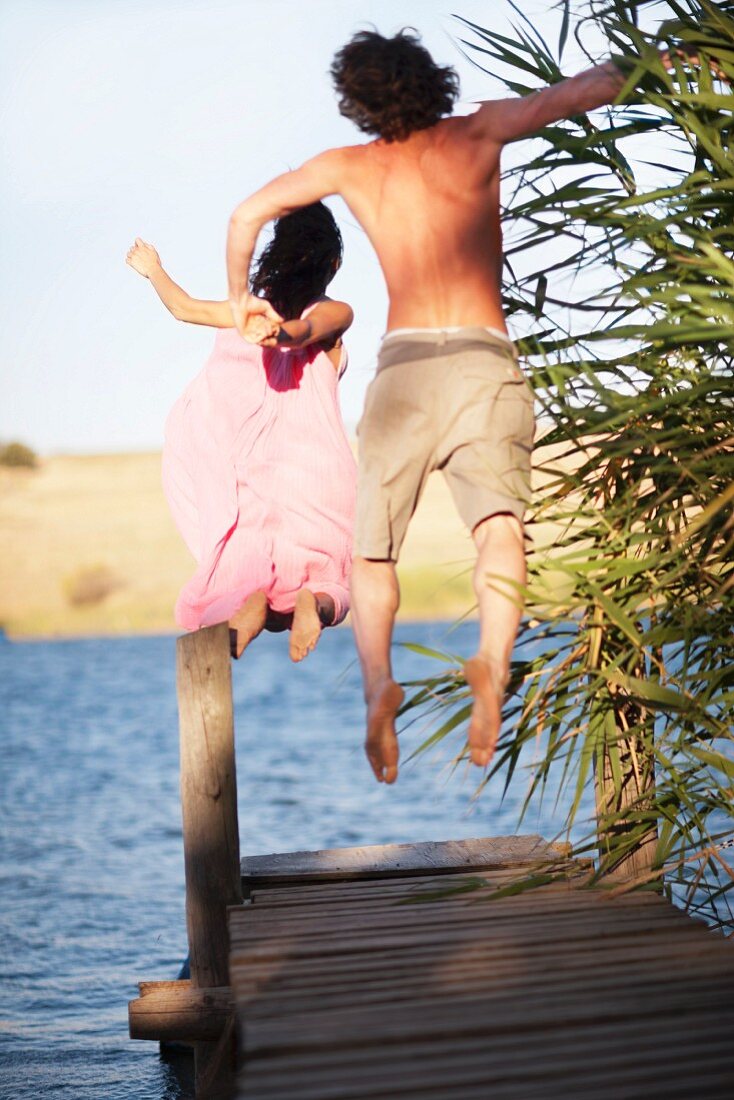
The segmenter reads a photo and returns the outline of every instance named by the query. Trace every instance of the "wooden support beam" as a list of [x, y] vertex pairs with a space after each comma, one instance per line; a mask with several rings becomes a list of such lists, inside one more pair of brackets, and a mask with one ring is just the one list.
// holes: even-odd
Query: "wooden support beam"
[[[180, 734], [181, 790], [186, 886], [186, 909], [192, 988], [203, 990], [228, 986], [228, 939], [227, 908], [242, 902], [240, 873], [229, 627], [224, 623], [180, 637], [177, 643], [177, 682]], [[229, 1025], [218, 1040], [196, 1040], [195, 1048], [197, 1097], [215, 1093], [232, 1069], [234, 1029]]]
[[165, 1041], [202, 1041], [217, 1042], [231, 1019], [234, 1009], [234, 1001], [229, 987], [206, 989], [193, 987], [188, 980], [145, 982], [140, 984], [140, 998], [129, 1003], [129, 1036], [134, 1039]]

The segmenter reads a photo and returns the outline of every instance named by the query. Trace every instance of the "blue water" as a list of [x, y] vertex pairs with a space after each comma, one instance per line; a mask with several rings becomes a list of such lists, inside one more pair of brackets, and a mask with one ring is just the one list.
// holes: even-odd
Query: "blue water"
[[[13, 644], [0, 641], [2, 804], [0, 831], [0, 1097], [17, 1100], [51, 1096], [66, 1100], [171, 1100], [191, 1095], [153, 1043], [133, 1042], [127, 1038], [127, 1004], [140, 980], [174, 977], [186, 950], [175, 684], [175, 639], [166, 637]], [[494, 835], [515, 831], [526, 779], [519, 776], [500, 805], [501, 783], [490, 787], [473, 803], [477, 774], [448, 766], [459, 739], [448, 742], [435, 754], [405, 765], [394, 788], [375, 784], [361, 750], [363, 710], [351, 631], [326, 631], [316, 652], [299, 667], [287, 661], [287, 635], [261, 636], [234, 670], [240, 834], [243, 855], [321, 847]], [[401, 625], [396, 638], [468, 654], [476, 641], [474, 623], [450, 633], [446, 624]], [[434, 667], [426, 657], [397, 648], [396, 667], [401, 679], [427, 675]], [[524, 820], [522, 831], [552, 834], [557, 823], [549, 817]], [[421, 741], [419, 726], [405, 732], [403, 755]]]

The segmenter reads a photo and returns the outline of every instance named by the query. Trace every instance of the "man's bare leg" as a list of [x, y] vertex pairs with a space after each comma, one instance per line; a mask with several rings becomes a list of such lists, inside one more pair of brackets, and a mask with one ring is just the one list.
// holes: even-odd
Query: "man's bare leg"
[[353, 563], [351, 586], [353, 627], [362, 670], [365, 700], [367, 704], [367, 733], [365, 745], [366, 754], [378, 782], [393, 783], [397, 777], [399, 753], [395, 724], [396, 714], [403, 700], [403, 691], [393, 678], [390, 655], [393, 627], [399, 603], [399, 587], [394, 564], [389, 561], [379, 561], [356, 557]]
[[298, 592], [294, 607], [289, 650], [291, 659], [295, 662], [303, 660], [317, 645], [323, 626], [332, 624], [335, 617], [335, 604], [330, 596], [304, 588]]
[[519, 588], [526, 582], [526, 566], [522, 525], [513, 515], [499, 515], [488, 518], [475, 528], [473, 536], [479, 552], [473, 578], [480, 616], [480, 639], [478, 653], [465, 663], [465, 677], [475, 699], [468, 732], [468, 739], [472, 762], [479, 766], [486, 766], [491, 761], [499, 735], [503, 697], [509, 675], [510, 661], [522, 613], [522, 594]]
[[239, 659], [247, 646], [259, 635], [265, 626], [268, 613], [268, 603], [266, 593], [259, 591], [252, 594], [229, 621], [231, 654], [235, 659]]

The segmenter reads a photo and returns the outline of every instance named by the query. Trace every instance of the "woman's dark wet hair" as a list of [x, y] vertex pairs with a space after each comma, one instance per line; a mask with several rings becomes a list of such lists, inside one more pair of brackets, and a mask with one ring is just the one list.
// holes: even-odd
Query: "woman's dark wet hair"
[[273, 237], [260, 255], [251, 282], [251, 292], [267, 299], [285, 320], [299, 318], [306, 306], [323, 296], [342, 261], [343, 245], [341, 234], [331, 211], [322, 202], [316, 202], [276, 220]]
[[331, 71], [341, 114], [353, 121], [362, 132], [378, 135], [388, 142], [403, 140], [412, 132], [430, 127], [451, 112], [459, 91], [459, 78], [452, 68], [437, 65], [412, 28], [405, 28], [393, 37], [387, 39], [375, 31], [358, 32], [335, 56]]

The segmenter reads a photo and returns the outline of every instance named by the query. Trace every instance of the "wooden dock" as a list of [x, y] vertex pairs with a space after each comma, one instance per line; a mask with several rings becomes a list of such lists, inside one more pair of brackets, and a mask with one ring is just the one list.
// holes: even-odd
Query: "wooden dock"
[[[521, 866], [545, 854], [541, 838], [516, 837], [408, 848], [346, 850], [242, 861], [248, 904], [230, 909], [230, 978], [236, 1005], [242, 1059], [234, 1096], [239, 1100], [518, 1100], [578, 1097], [620, 1100], [633, 1097], [729, 1100], [734, 1096], [734, 946], [654, 893], [638, 891], [611, 898], [606, 890], [582, 888], [585, 877], [490, 901], [489, 891], [516, 878]], [[488, 884], [482, 890], [448, 894], [447, 889], [467, 882], [467, 872]]]
[[[653, 830], [606, 882], [588, 889], [588, 866], [568, 861], [566, 853], [532, 836], [296, 853], [240, 859], [228, 629], [224, 624], [183, 637], [178, 643], [181, 782], [191, 979], [143, 983], [129, 1010], [131, 1038], [191, 1043], [195, 1058], [197, 1100], [562, 1100], [574, 1097], [589, 1100], [731, 1100], [734, 1096], [734, 944], [677, 909], [657, 891], [620, 892], [620, 880], [643, 881], [656, 845]], [[552, 865], [563, 873], [552, 884], [498, 898], [489, 896], [529, 870]], [[597, 799], [620, 798], [602, 775], [597, 775]]]

